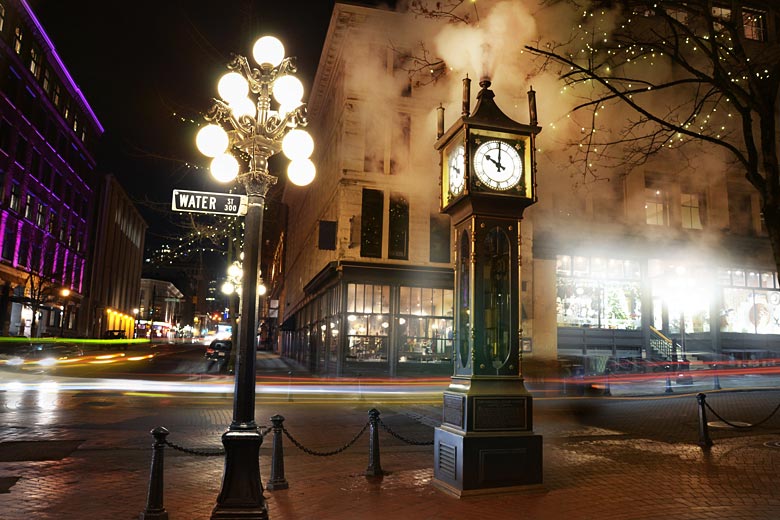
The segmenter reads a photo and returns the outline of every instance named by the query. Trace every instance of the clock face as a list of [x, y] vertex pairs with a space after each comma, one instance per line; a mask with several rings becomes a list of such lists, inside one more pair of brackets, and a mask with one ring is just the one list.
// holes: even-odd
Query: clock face
[[454, 195], [459, 195], [463, 190], [465, 183], [465, 153], [463, 145], [460, 145], [453, 149], [449, 157], [449, 186], [450, 192]]
[[473, 163], [475, 175], [481, 183], [492, 189], [499, 191], [506, 191], [516, 186], [521, 180], [523, 173], [523, 164], [518, 150], [505, 141], [495, 140], [488, 140], [478, 146], [474, 155]]

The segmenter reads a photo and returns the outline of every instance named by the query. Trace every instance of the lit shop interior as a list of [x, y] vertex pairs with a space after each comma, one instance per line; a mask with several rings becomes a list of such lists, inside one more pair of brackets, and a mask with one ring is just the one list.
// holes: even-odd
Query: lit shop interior
[[654, 358], [654, 352], [646, 347], [656, 336], [669, 338], [677, 342], [684, 356], [712, 359], [758, 360], [772, 356], [768, 346], [780, 333], [780, 289], [775, 272], [746, 268], [712, 268], [694, 264], [685, 264], [656, 259], [645, 260], [559, 255], [557, 259], [557, 320], [559, 331], [559, 354], [569, 356]]

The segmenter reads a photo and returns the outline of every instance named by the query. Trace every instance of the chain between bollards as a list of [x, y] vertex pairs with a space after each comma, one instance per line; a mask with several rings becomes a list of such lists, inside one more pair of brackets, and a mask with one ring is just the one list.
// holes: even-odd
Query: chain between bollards
[[168, 520], [168, 514], [164, 507], [163, 499], [164, 497], [164, 451], [166, 443], [166, 438], [170, 431], [163, 427], [158, 427], [150, 432], [154, 437], [153, 452], [151, 465], [149, 486], [146, 509], [139, 515], [139, 520]]

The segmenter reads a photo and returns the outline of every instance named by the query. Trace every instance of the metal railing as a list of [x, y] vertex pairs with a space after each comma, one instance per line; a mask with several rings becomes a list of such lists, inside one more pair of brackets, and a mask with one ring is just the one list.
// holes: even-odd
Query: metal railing
[[709, 424], [707, 420], [707, 411], [709, 411], [723, 423], [728, 426], [737, 429], [749, 429], [759, 427], [771, 419], [780, 409], [780, 403], [763, 419], [754, 423], [744, 423], [726, 420], [711, 407], [706, 401], [706, 394], [702, 393], [698, 393], [696, 397], [698, 404], [698, 417], [699, 421], [698, 425], [699, 435], [699, 439], [698, 444], [704, 449], [708, 449], [714, 444], [709, 434]]
[[[351, 447], [369, 430], [369, 446], [368, 465], [363, 475], [371, 477], [384, 475], [380, 460], [379, 425], [391, 436], [407, 444], [419, 446], [432, 446], [434, 441], [422, 441], [410, 439], [396, 432], [381, 420], [379, 410], [372, 408], [368, 413], [369, 419], [352, 438], [339, 448], [327, 451], [319, 451], [307, 447], [293, 436], [284, 425], [284, 417], [276, 414], [270, 418], [272, 427], [258, 427], [263, 438], [273, 431], [273, 438], [270, 476], [265, 488], [272, 491], [290, 488], [284, 473], [284, 459], [283, 436], [287, 437], [293, 445], [308, 455], [326, 457], [338, 455]], [[217, 456], [226, 454], [223, 448], [196, 449], [184, 447], [167, 440], [170, 431], [163, 427], [158, 427], [150, 432], [154, 438], [148, 494], [146, 508], [139, 515], [139, 520], [168, 520], [168, 514], [164, 507], [164, 451], [166, 446], [187, 454], [199, 456]]]

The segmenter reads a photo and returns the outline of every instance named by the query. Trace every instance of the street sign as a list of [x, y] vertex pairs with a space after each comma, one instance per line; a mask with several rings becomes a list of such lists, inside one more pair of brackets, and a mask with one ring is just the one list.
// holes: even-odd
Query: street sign
[[248, 199], [247, 195], [242, 195], [208, 192], [192, 191], [173, 189], [172, 211], [190, 212], [239, 216], [245, 215], [247, 211]]

